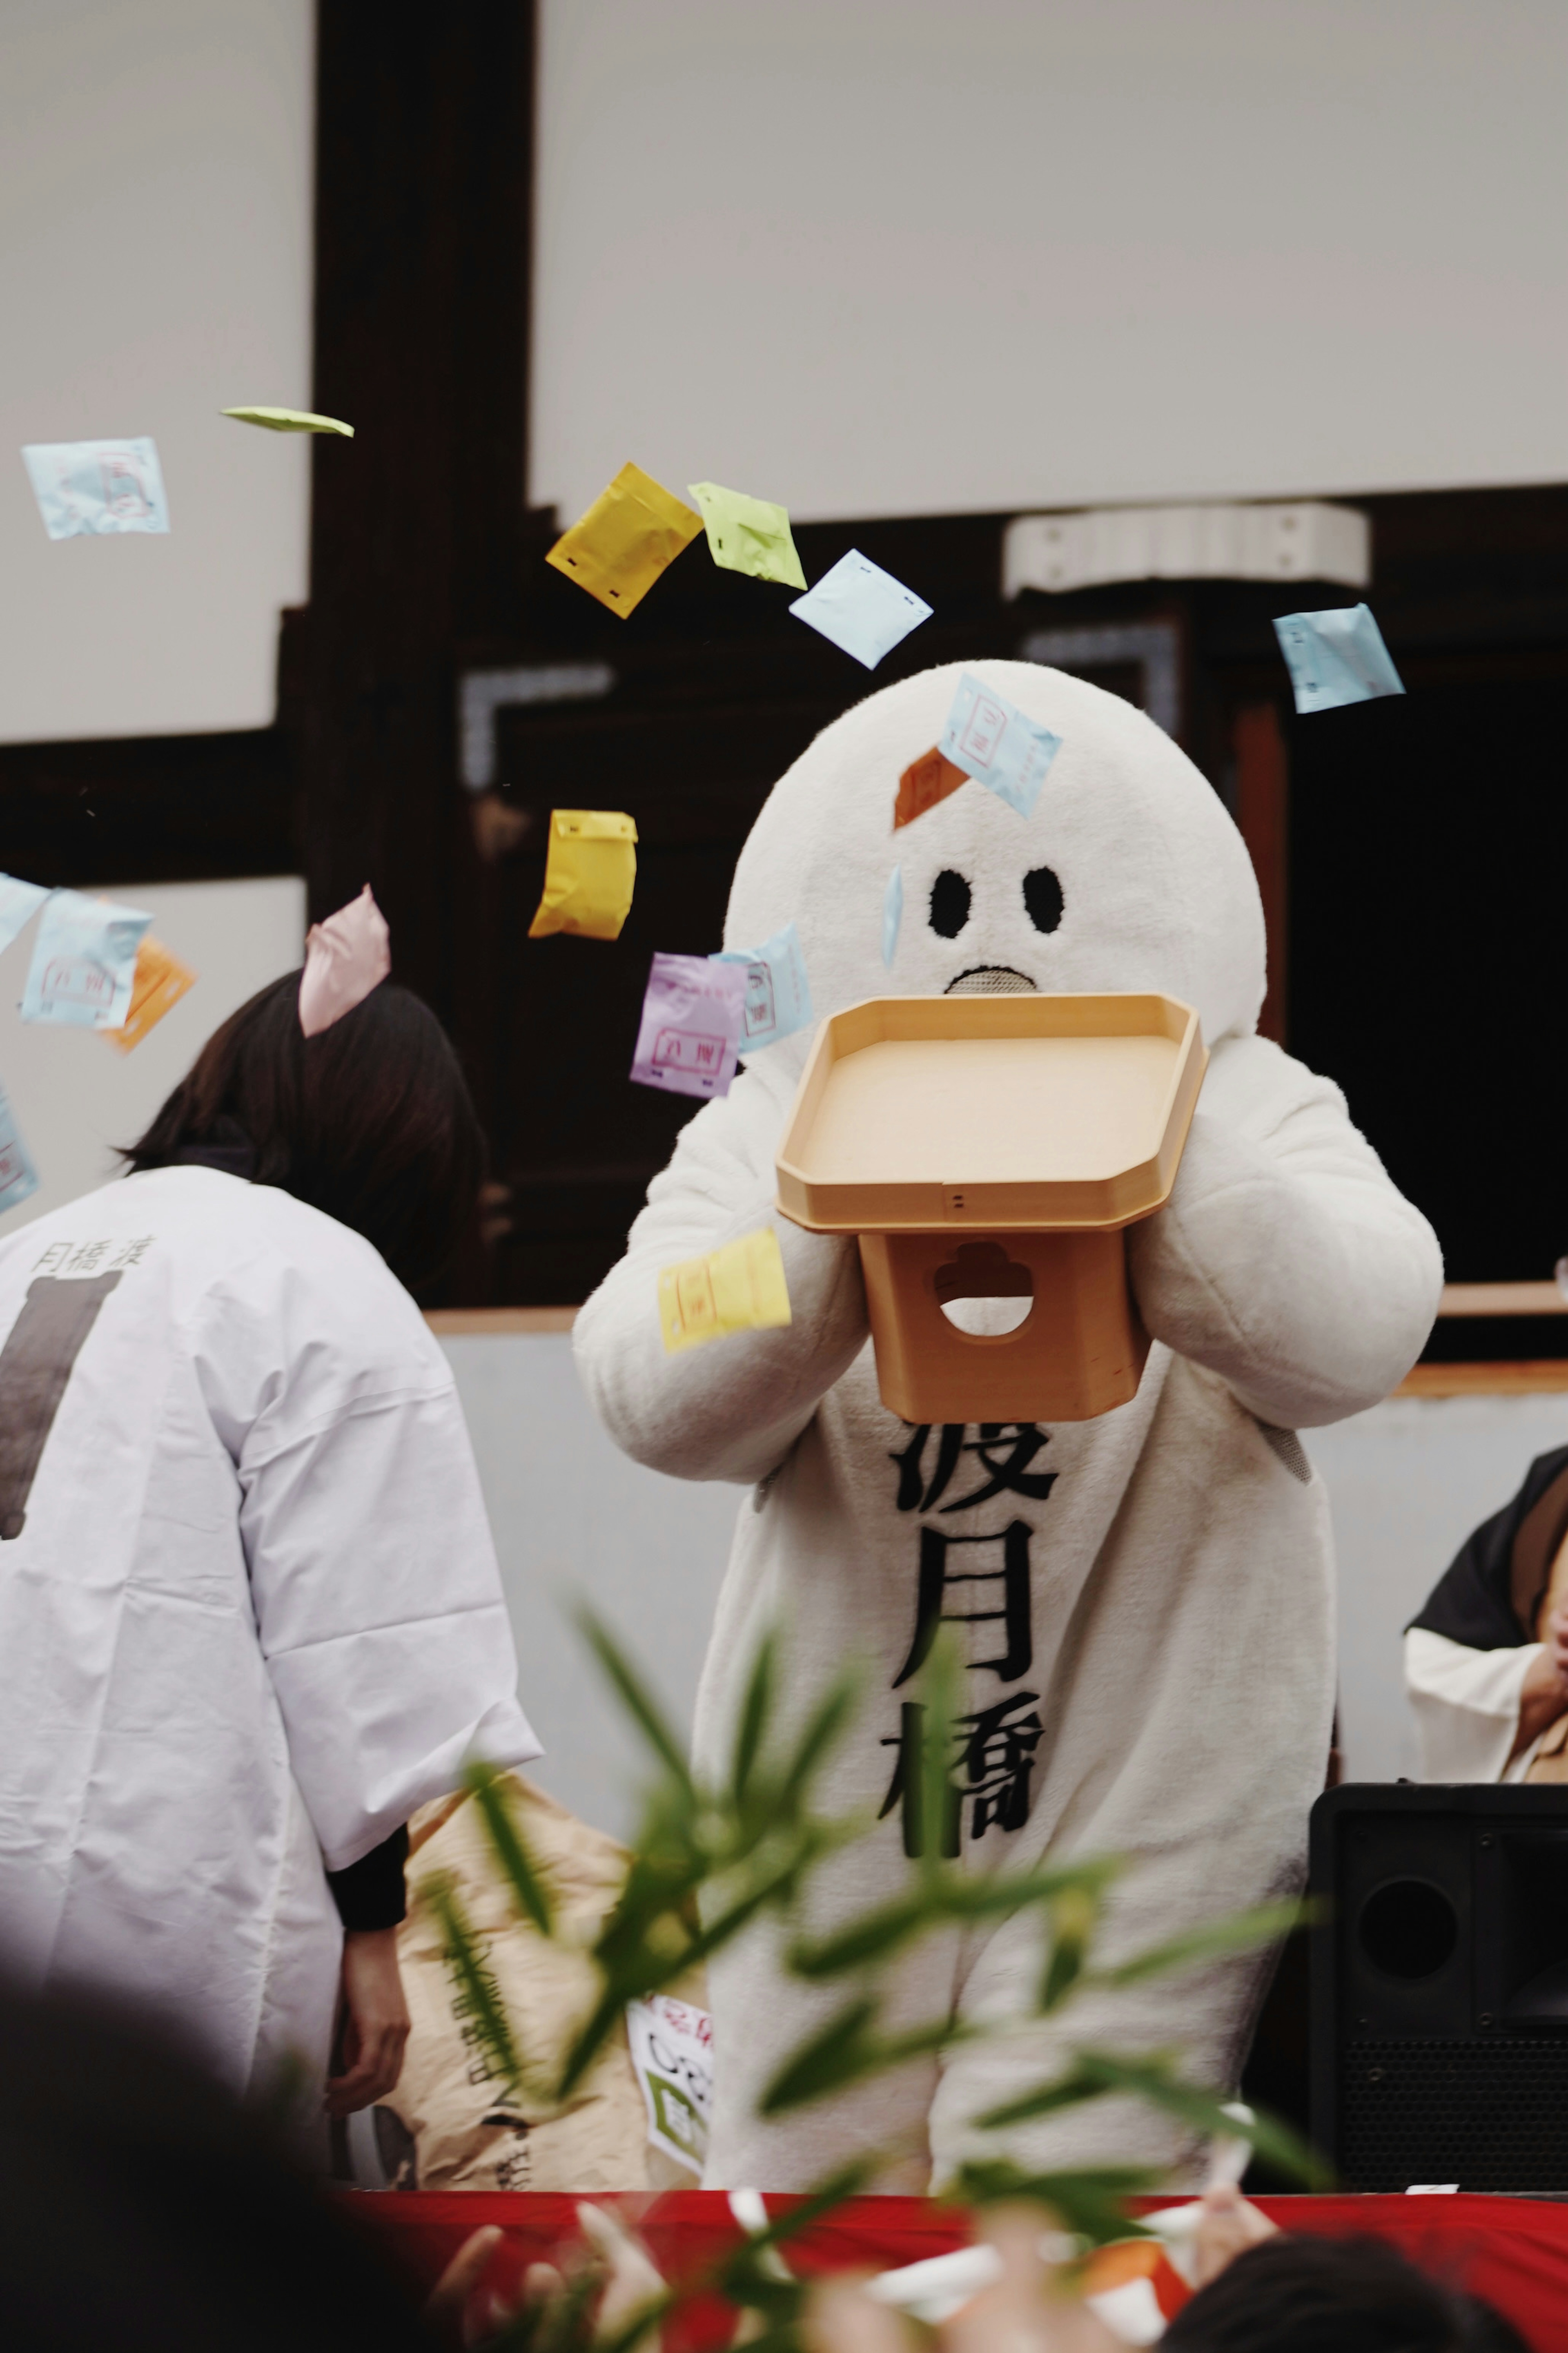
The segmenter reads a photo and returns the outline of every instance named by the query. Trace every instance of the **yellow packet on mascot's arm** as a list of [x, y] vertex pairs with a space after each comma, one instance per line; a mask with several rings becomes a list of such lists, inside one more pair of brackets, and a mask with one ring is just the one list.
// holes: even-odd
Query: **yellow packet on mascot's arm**
[[660, 1271], [658, 1284], [660, 1325], [666, 1351], [671, 1354], [742, 1330], [786, 1326], [793, 1321], [780, 1248], [775, 1231], [770, 1227], [752, 1231], [716, 1250]]
[[637, 829], [633, 818], [621, 812], [559, 809], [552, 811], [545, 880], [541, 902], [530, 927], [531, 939], [563, 932], [607, 941], [617, 938], [631, 907], [635, 884]]
[[628, 615], [669, 565], [704, 527], [702, 517], [629, 461], [580, 518], [548, 552], [545, 561], [574, 581], [613, 612], [624, 617]]

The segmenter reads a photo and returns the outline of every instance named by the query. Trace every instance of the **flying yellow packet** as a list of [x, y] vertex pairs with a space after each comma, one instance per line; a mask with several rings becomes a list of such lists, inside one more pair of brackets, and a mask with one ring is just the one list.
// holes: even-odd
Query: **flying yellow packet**
[[665, 1350], [670, 1354], [746, 1329], [783, 1327], [793, 1320], [777, 1233], [770, 1227], [753, 1231], [713, 1251], [660, 1271], [658, 1281], [658, 1309]]
[[141, 940], [133, 970], [131, 999], [122, 1027], [100, 1033], [123, 1053], [132, 1050], [196, 982], [197, 976], [148, 933]]
[[703, 528], [702, 518], [630, 461], [549, 552], [545, 559], [619, 617], [627, 616], [668, 565]]
[[283, 407], [253, 406], [226, 408], [221, 413], [237, 420], [276, 431], [325, 433], [353, 438], [354, 427], [347, 423], [321, 414]]
[[530, 927], [531, 939], [563, 932], [591, 938], [617, 939], [632, 903], [636, 872], [637, 829], [633, 818], [620, 812], [558, 809], [552, 811], [545, 880], [542, 898]]
[[776, 581], [804, 590], [807, 584], [791, 533], [787, 511], [780, 505], [705, 482], [688, 486], [703, 514], [710, 554], [715, 564], [764, 580]]

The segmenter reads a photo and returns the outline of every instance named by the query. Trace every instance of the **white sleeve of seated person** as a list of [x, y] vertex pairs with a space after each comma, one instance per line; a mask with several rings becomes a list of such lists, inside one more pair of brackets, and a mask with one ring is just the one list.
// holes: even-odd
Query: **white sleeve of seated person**
[[470, 1756], [510, 1767], [541, 1754], [516, 1695], [517, 1663], [494, 1549], [466, 1426], [447, 1364], [409, 1298], [365, 1247], [359, 1264], [340, 1265], [337, 1294], [286, 1279], [274, 1317], [278, 1362], [288, 1366], [234, 1443], [241, 1493], [240, 1522], [260, 1647], [282, 1719], [292, 1772], [330, 1871], [346, 1868], [387, 1837], [419, 1806], [455, 1788]]
[[1394, 1388], [1421, 1353], [1439, 1304], [1443, 1264], [1428, 1220], [1399, 1194], [1370, 1145], [1353, 1126], [1340, 1090], [1260, 1039], [1223, 1043], [1213, 1060], [1168, 1206], [1129, 1233], [1130, 1267], [1139, 1306], [1151, 1335], [1223, 1378], [1245, 1408], [1266, 1423], [1293, 1430], [1325, 1425], [1370, 1407]]
[[1490, 1651], [1476, 1651], [1423, 1628], [1413, 1628], [1404, 1638], [1405, 1684], [1415, 1714], [1422, 1754], [1422, 1778], [1434, 1783], [1498, 1783], [1505, 1776], [1517, 1738], [1524, 1681], [1543, 1646], [1535, 1643]]
[[[582, 1309], [574, 1331], [578, 1372], [600, 1418], [623, 1451], [647, 1466], [688, 1479], [755, 1482], [773, 1470], [867, 1341], [868, 1325], [855, 1238], [809, 1234], [775, 1212], [774, 1151], [794, 1088], [793, 1076], [763, 1064], [740, 1077], [728, 1096], [707, 1104], [680, 1134], [669, 1166], [654, 1179], [624, 1256]], [[792, 1312], [790, 1326], [736, 1334], [671, 1356], [663, 1346], [658, 1304], [658, 1271], [770, 1224], [779, 1239]]]

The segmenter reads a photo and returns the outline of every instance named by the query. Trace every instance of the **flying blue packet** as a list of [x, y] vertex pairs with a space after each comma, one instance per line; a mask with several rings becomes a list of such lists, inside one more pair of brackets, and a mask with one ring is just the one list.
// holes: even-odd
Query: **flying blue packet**
[[1276, 617], [1273, 625], [1290, 676], [1297, 713], [1307, 713], [1405, 692], [1370, 607], [1363, 602], [1354, 607]]
[[14, 1208], [37, 1190], [38, 1176], [7, 1097], [0, 1087], [0, 1216]]
[[164, 490], [155, 442], [147, 436], [140, 438], [23, 446], [22, 454], [49, 539], [121, 533], [168, 533], [170, 527]]
[[882, 958], [885, 967], [891, 968], [900, 928], [904, 894], [900, 864], [894, 867], [885, 889], [882, 915]]
[[871, 670], [909, 633], [931, 615], [932, 607], [857, 550], [850, 550], [805, 596], [792, 602], [788, 610]]
[[1032, 815], [1049, 768], [1063, 740], [970, 673], [961, 675], [939, 747], [941, 753], [971, 777], [985, 786], [1026, 818]]
[[21, 1019], [110, 1031], [123, 1026], [130, 1008], [139, 946], [153, 919], [147, 913], [64, 889], [52, 894], [40, 918], [21, 1007]]
[[0, 952], [4, 952], [19, 935], [28, 921], [50, 894], [46, 888], [7, 875], [0, 874]]
[[746, 981], [740, 1051], [758, 1050], [808, 1026], [815, 1019], [809, 985], [796, 926], [793, 920], [754, 951], [719, 951], [709, 961], [745, 966]]

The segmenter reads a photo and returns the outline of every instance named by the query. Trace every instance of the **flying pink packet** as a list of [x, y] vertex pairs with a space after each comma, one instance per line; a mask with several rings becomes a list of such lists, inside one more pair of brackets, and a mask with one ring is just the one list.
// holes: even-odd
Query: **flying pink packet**
[[299, 1012], [301, 1029], [307, 1038], [321, 1033], [363, 1000], [390, 972], [389, 930], [367, 883], [360, 896], [310, 930], [307, 936], [305, 964], [300, 985]]
[[655, 953], [644, 1002], [631, 1077], [636, 1082], [703, 1098], [726, 1094], [736, 1071], [738, 1048], [743, 1038], [747, 966], [717, 963], [702, 956]]

